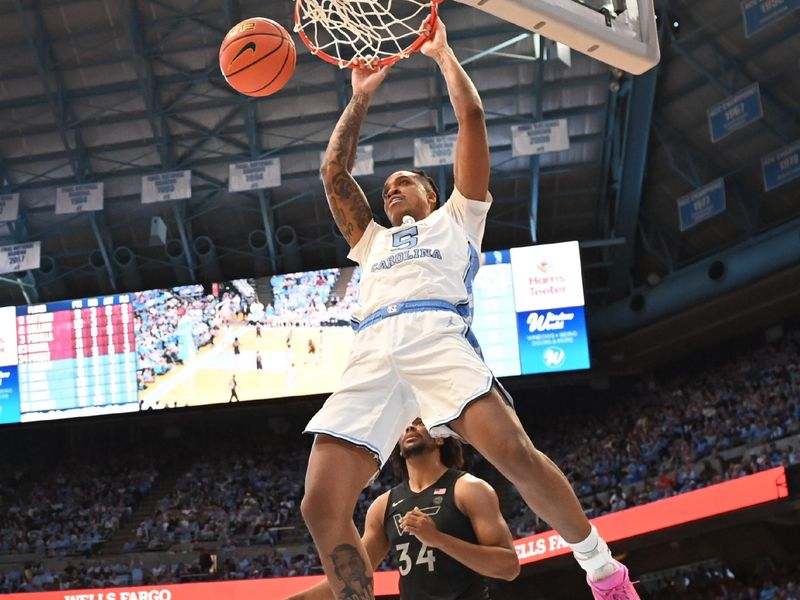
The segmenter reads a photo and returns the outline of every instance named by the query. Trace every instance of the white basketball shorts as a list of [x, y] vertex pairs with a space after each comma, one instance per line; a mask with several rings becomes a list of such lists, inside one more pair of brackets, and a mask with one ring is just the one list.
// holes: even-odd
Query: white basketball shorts
[[486, 394], [496, 384], [510, 404], [511, 399], [495, 378], [466, 336], [469, 330], [465, 321], [458, 313], [442, 310], [423, 312], [401, 312], [378, 321], [357, 333], [338, 390], [332, 394], [306, 427], [305, 433], [327, 434], [366, 448], [373, 452], [382, 467], [387, 461], [405, 428], [420, 416], [433, 437], [457, 436], [447, 425], [459, 417], [470, 402]]

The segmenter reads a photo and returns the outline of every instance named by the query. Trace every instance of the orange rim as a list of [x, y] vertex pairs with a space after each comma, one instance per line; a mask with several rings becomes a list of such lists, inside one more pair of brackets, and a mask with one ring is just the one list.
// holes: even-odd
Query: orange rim
[[[438, 19], [438, 4], [444, 0], [433, 0], [431, 6], [431, 31], [429, 35], [422, 34], [413, 42], [408, 46], [396, 54], [382, 58], [371, 64], [376, 68], [393, 64], [419, 51], [424, 42], [432, 36], [435, 30]], [[341, 68], [355, 68], [359, 66], [359, 59], [353, 59], [346, 61], [335, 57], [322, 50], [318, 49], [306, 34], [301, 26], [300, 13], [300, 9], [302, 0], [295, 0], [295, 23], [297, 27], [296, 31], [303, 42], [312, 54], [323, 60]]]

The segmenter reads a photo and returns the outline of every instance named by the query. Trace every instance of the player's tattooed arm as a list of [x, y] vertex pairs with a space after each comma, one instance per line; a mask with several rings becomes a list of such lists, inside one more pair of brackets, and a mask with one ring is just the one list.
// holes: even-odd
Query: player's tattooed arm
[[330, 556], [336, 575], [345, 586], [336, 593], [337, 600], [372, 600], [374, 596], [372, 571], [363, 559], [355, 546], [348, 544], [341, 544], [334, 549]]
[[351, 174], [355, 160], [360, 129], [367, 112], [370, 100], [370, 93], [355, 93], [339, 120], [330, 139], [325, 157], [321, 169], [322, 178], [331, 212], [338, 227], [351, 247], [355, 246], [374, 216], [364, 193]]

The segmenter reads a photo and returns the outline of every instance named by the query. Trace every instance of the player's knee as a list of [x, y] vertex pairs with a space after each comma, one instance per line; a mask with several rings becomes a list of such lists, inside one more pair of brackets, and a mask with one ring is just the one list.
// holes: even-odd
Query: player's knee
[[496, 441], [496, 466], [513, 480], [515, 475], [525, 475], [530, 476], [531, 472], [543, 467], [545, 458], [535, 447], [526, 434], [522, 431], [514, 435], [503, 436]]
[[319, 495], [307, 490], [302, 499], [300, 504], [300, 508], [304, 521], [308, 524], [313, 524], [320, 514], [324, 506]]
[[325, 494], [324, 490], [312, 488], [306, 490], [300, 505], [301, 513], [307, 525], [313, 528], [314, 524], [321, 523], [332, 522], [343, 517], [347, 519], [348, 513], [331, 501], [330, 497]]

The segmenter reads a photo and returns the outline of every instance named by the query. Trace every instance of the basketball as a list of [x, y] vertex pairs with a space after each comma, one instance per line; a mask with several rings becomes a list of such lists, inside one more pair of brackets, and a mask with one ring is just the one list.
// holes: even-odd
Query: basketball
[[296, 53], [294, 43], [285, 28], [276, 22], [265, 18], [257, 17], [245, 20], [234, 26], [226, 35], [219, 51], [220, 70], [230, 86], [242, 94], [260, 97], [271, 95], [281, 89], [293, 75], [296, 63]]

